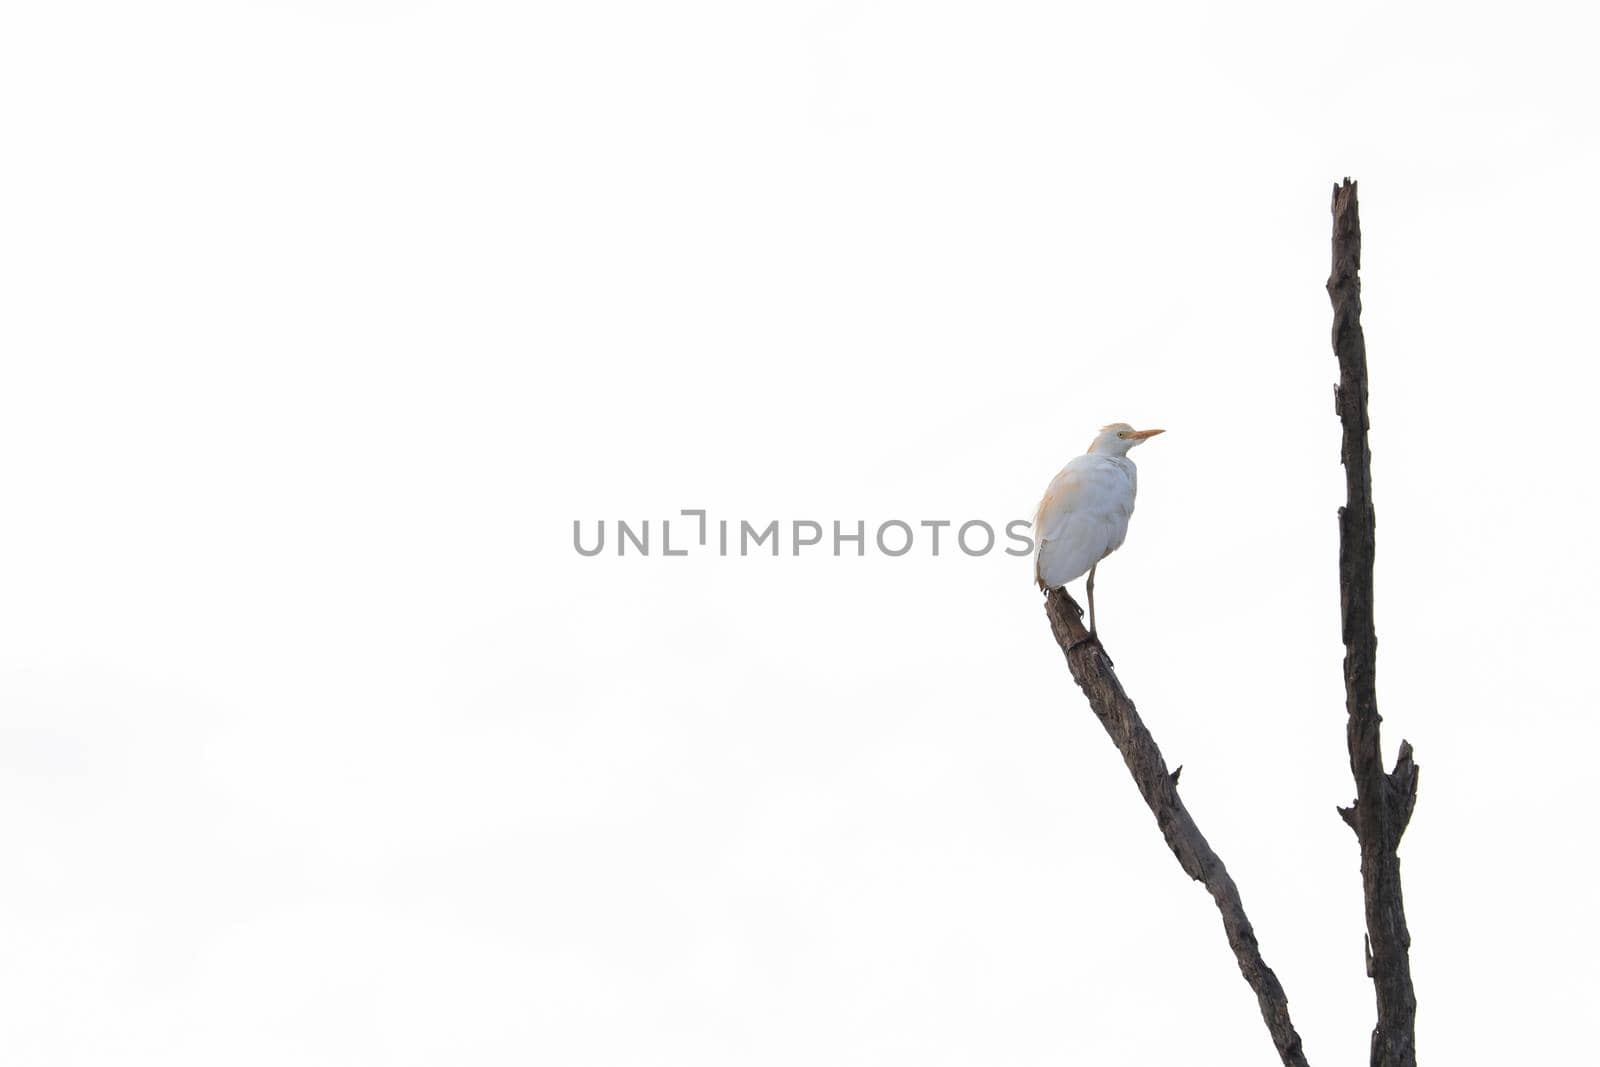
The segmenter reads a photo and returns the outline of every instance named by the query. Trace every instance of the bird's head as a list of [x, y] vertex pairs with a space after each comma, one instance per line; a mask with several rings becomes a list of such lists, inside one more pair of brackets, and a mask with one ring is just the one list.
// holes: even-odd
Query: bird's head
[[1128, 423], [1114, 423], [1103, 427], [1089, 448], [1089, 452], [1123, 456], [1132, 448], [1154, 436], [1163, 433], [1163, 429], [1136, 430]]

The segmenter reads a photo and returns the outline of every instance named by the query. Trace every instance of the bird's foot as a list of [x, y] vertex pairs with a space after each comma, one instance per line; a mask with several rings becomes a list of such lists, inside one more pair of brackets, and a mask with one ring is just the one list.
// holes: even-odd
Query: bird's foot
[[1079, 648], [1092, 646], [1098, 648], [1101, 655], [1105, 660], [1108, 666], [1114, 666], [1114, 663], [1104, 647], [1095, 631], [1090, 631], [1085, 637], [1075, 642], [1068, 648], [1069, 652]]
[[1052, 589], [1046, 588], [1047, 597], [1052, 592], [1060, 591], [1065, 604], [1075, 613], [1078, 618], [1082, 619], [1085, 613], [1084, 608], [1067, 594], [1064, 586], [1057, 586]]

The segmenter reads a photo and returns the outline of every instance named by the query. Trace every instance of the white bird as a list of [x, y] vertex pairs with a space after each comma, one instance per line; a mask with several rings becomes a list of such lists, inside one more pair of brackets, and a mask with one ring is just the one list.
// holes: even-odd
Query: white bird
[[1135, 446], [1164, 431], [1160, 429], [1137, 431], [1124, 422], [1103, 426], [1085, 454], [1070, 461], [1052, 480], [1040, 503], [1032, 526], [1037, 539], [1035, 579], [1042, 590], [1057, 589], [1088, 572], [1087, 592], [1091, 635], [1095, 635], [1094, 582], [1096, 565], [1123, 544], [1135, 503], [1137, 471], [1127, 453]]

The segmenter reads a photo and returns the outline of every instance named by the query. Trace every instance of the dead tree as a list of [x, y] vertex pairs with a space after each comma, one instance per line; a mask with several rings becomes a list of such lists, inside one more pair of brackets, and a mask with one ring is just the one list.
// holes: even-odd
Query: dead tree
[[1338, 810], [1358, 836], [1367, 928], [1367, 971], [1375, 986], [1378, 1017], [1371, 1044], [1371, 1067], [1415, 1067], [1414, 1024], [1416, 1005], [1409, 964], [1410, 939], [1404, 914], [1397, 849], [1416, 802], [1418, 771], [1409, 742], [1402, 741], [1393, 772], [1384, 771], [1375, 687], [1376, 640], [1373, 601], [1375, 530], [1368, 439], [1368, 385], [1359, 282], [1361, 240], [1356, 183], [1347, 178], [1333, 193], [1332, 271], [1327, 286], [1334, 311], [1332, 341], [1341, 372], [1334, 396], [1343, 431], [1342, 454], [1348, 500], [1339, 511], [1340, 546], [1339, 565], [1349, 757], [1357, 794], [1354, 806]]
[[[1371, 1046], [1371, 1067], [1415, 1067], [1414, 1032], [1415, 999], [1409, 972], [1409, 939], [1402, 905], [1397, 846], [1416, 802], [1417, 770], [1409, 743], [1402, 742], [1394, 772], [1383, 771], [1376, 700], [1372, 572], [1375, 537], [1367, 430], [1367, 377], [1359, 291], [1360, 234], [1355, 184], [1347, 179], [1334, 193], [1333, 269], [1327, 285], [1334, 309], [1333, 345], [1341, 368], [1335, 403], [1343, 425], [1343, 456], [1347, 486], [1347, 503], [1340, 511], [1340, 581], [1349, 755], [1358, 793], [1354, 806], [1338, 810], [1359, 838], [1367, 927], [1367, 969], [1376, 987], [1378, 1019]], [[1241, 973], [1251, 988], [1282, 1062], [1290, 1067], [1307, 1065], [1282, 986], [1263, 958], [1234, 881], [1199, 829], [1177, 792], [1179, 771], [1169, 772], [1160, 750], [1119, 681], [1101, 644], [1083, 627], [1081, 609], [1062, 588], [1047, 593], [1045, 610], [1073, 677], [1120, 754], [1182, 870], [1205, 886], [1217, 907]]]
[[1169, 772], [1158, 746], [1119, 681], [1098, 639], [1091, 639], [1081, 619], [1082, 610], [1062, 588], [1048, 592], [1045, 605], [1054, 636], [1064, 652], [1073, 677], [1088, 699], [1092, 710], [1120, 752], [1170, 848], [1185, 872], [1205, 886], [1220, 912], [1226, 936], [1244, 978], [1254, 991], [1264, 1020], [1285, 1067], [1307, 1067], [1300, 1038], [1291, 1022], [1286, 994], [1272, 970], [1265, 964], [1236, 886], [1222, 862], [1201, 833], [1177, 792], [1178, 771]]

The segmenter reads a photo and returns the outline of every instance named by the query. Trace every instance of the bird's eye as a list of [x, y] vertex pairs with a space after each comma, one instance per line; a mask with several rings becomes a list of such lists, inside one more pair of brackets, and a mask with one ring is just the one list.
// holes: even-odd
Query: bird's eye
[[1126, 431], [1119, 431], [1117, 434], [1118, 438], [1125, 440], [1129, 438], [1129, 433]]

